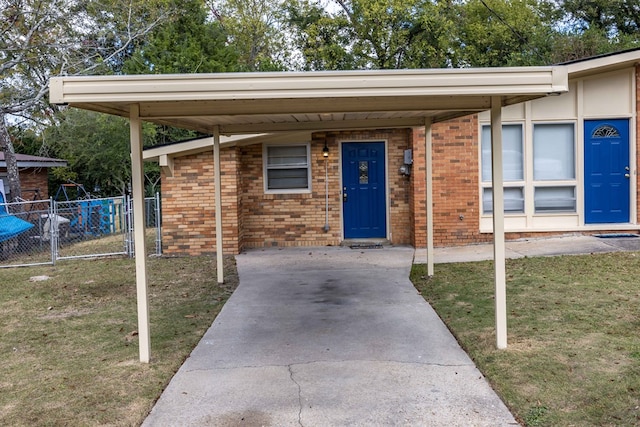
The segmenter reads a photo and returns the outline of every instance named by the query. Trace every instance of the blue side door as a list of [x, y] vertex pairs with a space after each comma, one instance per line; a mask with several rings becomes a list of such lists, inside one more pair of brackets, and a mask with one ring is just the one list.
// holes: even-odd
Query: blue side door
[[343, 211], [345, 238], [386, 238], [386, 195], [385, 184], [386, 180], [385, 167], [385, 142], [353, 142], [342, 144]]
[[586, 120], [584, 126], [585, 160], [585, 223], [589, 224], [598, 223], [625, 223], [630, 221], [630, 179], [629, 146], [629, 121], [624, 119], [615, 120]]

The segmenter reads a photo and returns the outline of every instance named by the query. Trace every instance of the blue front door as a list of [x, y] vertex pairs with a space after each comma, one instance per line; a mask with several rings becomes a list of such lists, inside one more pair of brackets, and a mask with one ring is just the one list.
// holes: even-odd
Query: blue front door
[[385, 142], [353, 142], [351, 143], [343, 143], [342, 148], [343, 205], [344, 227], [344, 238], [386, 238], [386, 233], [385, 146]]
[[624, 119], [616, 120], [586, 120], [584, 125], [585, 161], [585, 220], [586, 224], [599, 223], [624, 223], [630, 221], [630, 179], [629, 146], [629, 121]]

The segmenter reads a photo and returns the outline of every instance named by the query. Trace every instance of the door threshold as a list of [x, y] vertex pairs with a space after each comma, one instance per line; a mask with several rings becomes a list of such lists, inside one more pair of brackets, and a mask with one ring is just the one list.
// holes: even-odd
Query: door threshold
[[362, 238], [358, 239], [346, 239], [341, 242], [341, 246], [349, 247], [352, 249], [381, 249], [385, 246], [391, 245], [391, 243], [388, 239], [382, 238]]

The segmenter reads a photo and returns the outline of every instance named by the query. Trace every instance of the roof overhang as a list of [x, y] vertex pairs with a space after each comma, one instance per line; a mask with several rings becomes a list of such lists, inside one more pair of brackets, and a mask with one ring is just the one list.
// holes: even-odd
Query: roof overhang
[[[186, 156], [213, 150], [214, 140], [212, 136], [205, 137], [150, 147], [143, 150], [143, 159], [146, 161], [158, 161], [164, 156], [168, 156], [173, 157], [177, 155], [182, 156]], [[225, 136], [220, 137], [220, 147], [239, 146], [243, 146], [261, 143], [274, 143], [272, 144], [308, 141], [311, 139], [311, 132], [303, 131], [295, 132], [268, 134], [256, 134]]]
[[[15, 156], [18, 168], [43, 168], [64, 167], [68, 166], [68, 162], [65, 160], [54, 158], [43, 157], [16, 153]], [[0, 152], [0, 168], [6, 168], [7, 164], [4, 155], [4, 153]]]
[[[143, 150], [143, 160], [146, 161], [158, 162], [161, 167], [167, 176], [173, 176], [174, 164], [174, 158], [192, 155], [213, 150], [214, 144], [214, 138], [212, 136], [183, 141], [180, 141], [168, 144], [151, 147]], [[220, 137], [220, 147], [243, 146], [261, 143], [283, 144], [287, 143], [307, 141], [311, 141], [311, 132], [303, 131], [296, 132], [287, 132], [268, 134], [258, 134], [223, 136]]]
[[567, 68], [570, 79], [575, 79], [617, 70], [634, 66], [640, 63], [640, 49], [634, 49], [628, 51], [618, 52], [570, 62], [564, 64]]
[[492, 97], [499, 97], [503, 106], [568, 91], [568, 75], [566, 66], [471, 69], [383, 70], [296, 73], [292, 72], [166, 75], [55, 77], [50, 80], [50, 101], [55, 104], [64, 104], [88, 110], [129, 117], [131, 104], [140, 105], [140, 118], [147, 121], [210, 133], [216, 127], [225, 135], [302, 131], [423, 126], [426, 119], [437, 122], [490, 109]]

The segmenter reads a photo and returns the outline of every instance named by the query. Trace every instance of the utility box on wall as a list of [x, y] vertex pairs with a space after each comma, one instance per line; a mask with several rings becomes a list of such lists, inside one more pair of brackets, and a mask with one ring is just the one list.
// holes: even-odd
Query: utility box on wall
[[411, 165], [413, 162], [412, 155], [412, 151], [411, 149], [407, 149], [405, 150], [404, 151], [404, 164], [407, 165]]

